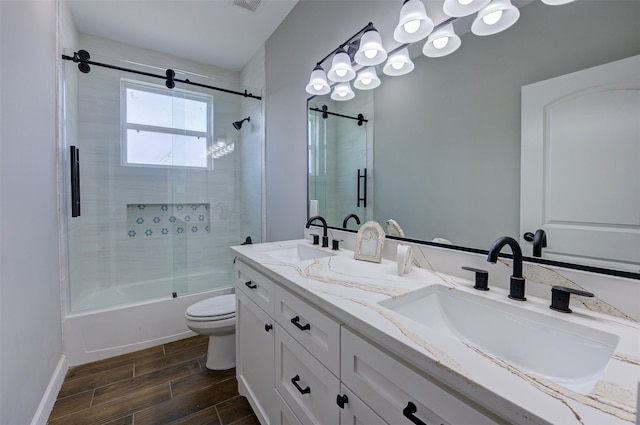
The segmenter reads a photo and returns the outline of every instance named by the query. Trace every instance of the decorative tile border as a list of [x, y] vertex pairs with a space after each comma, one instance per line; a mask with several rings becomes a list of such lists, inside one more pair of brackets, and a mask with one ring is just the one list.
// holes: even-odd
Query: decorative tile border
[[129, 238], [150, 237], [165, 237], [177, 235], [190, 235], [210, 233], [210, 203], [180, 203], [178, 204], [127, 204], [127, 234]]

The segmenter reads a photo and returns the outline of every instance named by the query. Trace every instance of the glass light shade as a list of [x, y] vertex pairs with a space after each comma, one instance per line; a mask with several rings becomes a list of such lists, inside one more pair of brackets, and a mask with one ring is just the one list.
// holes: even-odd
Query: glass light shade
[[477, 12], [489, 4], [491, 0], [445, 0], [443, 4], [443, 9], [444, 13], [452, 17], [461, 17], [470, 15]]
[[368, 90], [373, 89], [379, 86], [381, 82], [374, 67], [368, 67], [359, 72], [354, 83], [354, 87], [360, 90]]
[[543, 3], [550, 5], [560, 5], [569, 3], [574, 1], [576, 0], [542, 0]]
[[335, 54], [333, 58], [332, 65], [330, 69], [327, 74], [329, 79], [335, 82], [345, 82], [350, 81], [355, 78], [355, 72], [352, 67], [350, 58], [344, 49], [339, 49]]
[[429, 37], [423, 47], [422, 52], [425, 56], [432, 57], [441, 57], [452, 53], [460, 47], [461, 43], [461, 39], [454, 31], [452, 24], [448, 24], [443, 27], [433, 32]]
[[315, 95], [322, 95], [330, 93], [330, 87], [327, 80], [326, 74], [321, 66], [316, 66], [312, 72], [310, 78], [309, 82], [306, 88], [307, 93]]
[[331, 99], [338, 101], [344, 101], [352, 99], [355, 97], [354, 93], [349, 82], [343, 82], [335, 86], [331, 95]]
[[471, 30], [475, 35], [482, 36], [495, 34], [505, 30], [513, 25], [519, 19], [520, 13], [519, 9], [512, 5], [510, 0], [492, 0], [490, 4], [478, 12], [478, 14], [472, 24]]
[[421, 0], [406, 0], [401, 8], [399, 21], [393, 33], [394, 39], [400, 43], [412, 43], [421, 40], [431, 33], [434, 27], [433, 21], [427, 16], [425, 7]]
[[354, 58], [359, 65], [366, 66], [371, 66], [379, 64], [383, 62], [387, 59], [387, 53], [382, 44], [380, 35], [374, 27], [370, 26], [364, 33], [361, 38], [359, 47]]
[[386, 63], [383, 68], [383, 72], [387, 75], [392, 76], [396, 76], [408, 74], [410, 72], [414, 69], [414, 65], [409, 56], [408, 49], [404, 48], [389, 57]]

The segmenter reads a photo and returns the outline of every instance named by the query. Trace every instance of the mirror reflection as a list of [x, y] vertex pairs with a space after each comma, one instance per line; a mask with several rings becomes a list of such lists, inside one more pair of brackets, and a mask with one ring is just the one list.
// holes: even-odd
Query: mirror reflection
[[[521, 165], [535, 159], [521, 156], [523, 132], [523, 87], [630, 57], [640, 53], [639, 1], [578, 1], [555, 7], [534, 1], [522, 7], [519, 21], [503, 33], [481, 38], [469, 33], [461, 35], [462, 46], [450, 56], [427, 59], [414, 45], [410, 50], [416, 68], [407, 75], [394, 77], [378, 72], [383, 84], [371, 91], [355, 90], [355, 99], [345, 102], [333, 102], [328, 95], [311, 98], [308, 106], [327, 104], [354, 113], [366, 111], [369, 150], [356, 160], [367, 165], [371, 197], [366, 210], [367, 217], [384, 225], [390, 218], [399, 224], [407, 238], [429, 241], [447, 241], [454, 245], [486, 250], [498, 236], [510, 236], [519, 241], [526, 256], [533, 256], [533, 238], [524, 238], [524, 233], [536, 233], [537, 227], [521, 228]], [[598, 181], [603, 188], [613, 187], [622, 194], [611, 203], [625, 198], [631, 205], [610, 208], [625, 213], [622, 221], [608, 224], [623, 228], [631, 234], [616, 253], [617, 242], [603, 260], [569, 252], [553, 257], [558, 242], [553, 226], [547, 228], [547, 246], [542, 248], [542, 258], [636, 272], [640, 271], [640, 175], [635, 171], [612, 180], [612, 175], [593, 163], [598, 157], [592, 153], [583, 157], [584, 146], [566, 144], [564, 158], [571, 158], [575, 163], [567, 162], [566, 181], [592, 172], [589, 179], [575, 178], [576, 192], [583, 198], [593, 187], [578, 187], [581, 180]], [[640, 163], [640, 129], [629, 124], [624, 156], [636, 164]], [[351, 198], [338, 215], [330, 216], [329, 225], [340, 228], [346, 213], [362, 213]], [[637, 69], [636, 82], [625, 86], [628, 107], [640, 107]], [[597, 119], [605, 126], [603, 140], [607, 141], [606, 123], [619, 127], [615, 117], [606, 115], [608, 108], [604, 107]], [[546, 211], [541, 203], [528, 202], [526, 209]], [[600, 158], [617, 149], [605, 145]], [[575, 249], [592, 243], [573, 241]], [[584, 138], [577, 133], [572, 133], [576, 144]], [[616, 151], [611, 169], [622, 156]], [[582, 225], [597, 228], [601, 223], [589, 222]], [[332, 197], [332, 190], [327, 186], [324, 197]], [[545, 179], [544, 170], [538, 170], [538, 179]], [[310, 199], [318, 196], [310, 189]], [[573, 191], [558, 191], [565, 196]]]

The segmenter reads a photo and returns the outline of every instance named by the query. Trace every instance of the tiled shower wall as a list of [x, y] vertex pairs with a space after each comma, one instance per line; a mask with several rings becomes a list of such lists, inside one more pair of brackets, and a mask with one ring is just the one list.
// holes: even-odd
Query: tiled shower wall
[[[236, 144], [236, 153], [214, 160], [213, 169], [198, 169], [126, 166], [121, 164], [120, 137], [120, 78], [125, 77], [158, 84], [158, 81], [93, 66], [89, 74], [79, 74], [74, 63], [64, 64], [66, 73], [76, 73], [77, 90], [67, 90], [74, 98], [66, 100], [72, 104], [77, 101], [77, 144], [80, 150], [81, 172], [82, 216], [69, 219], [69, 263], [71, 311], [74, 301], [103, 290], [128, 284], [212, 273], [212, 287], [232, 286], [233, 259], [228, 246], [241, 243], [251, 230], [241, 229], [240, 211], [258, 216], [252, 222], [261, 223], [261, 185], [241, 187], [242, 169], [251, 167], [252, 172], [261, 176], [262, 163], [249, 164], [241, 161], [242, 146], [241, 133], [232, 128], [231, 123], [242, 118], [242, 96], [210, 92], [214, 97], [214, 140], [221, 138]], [[206, 68], [184, 60], [81, 34], [78, 40], [79, 48], [87, 49], [93, 58], [112, 57], [118, 51], [117, 57], [157, 66], [168, 66], [220, 77], [228, 81], [239, 81], [239, 73]], [[257, 205], [240, 207], [241, 199], [251, 199]], [[261, 151], [261, 137], [253, 148]], [[261, 116], [253, 115], [251, 119], [261, 123]], [[260, 112], [260, 102], [251, 108]], [[251, 236], [256, 241], [261, 240], [261, 234]], [[255, 192], [241, 196], [241, 190]]]

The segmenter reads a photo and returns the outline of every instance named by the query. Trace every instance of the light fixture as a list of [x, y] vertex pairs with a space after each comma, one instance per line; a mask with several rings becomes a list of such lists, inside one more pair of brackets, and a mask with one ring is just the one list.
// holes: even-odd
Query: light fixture
[[449, 23], [430, 34], [429, 37], [423, 47], [422, 52], [425, 56], [432, 57], [441, 57], [452, 53], [460, 47], [461, 43], [460, 37], [454, 32], [453, 25]]
[[495, 34], [505, 30], [513, 25], [519, 18], [520, 14], [519, 9], [512, 5], [510, 0], [492, 0], [487, 6], [480, 10], [472, 24], [471, 30], [475, 35], [482, 36]]
[[330, 87], [325, 73], [323, 68], [319, 65], [317, 65], [312, 72], [310, 78], [309, 82], [306, 88], [307, 93], [315, 95], [322, 95], [326, 94], [330, 92]]
[[331, 80], [335, 82], [345, 82], [350, 81], [355, 78], [355, 72], [352, 67], [351, 60], [349, 56], [344, 48], [339, 48], [334, 55], [331, 67], [326, 76]]
[[443, 9], [444, 13], [452, 17], [461, 17], [470, 15], [477, 12], [484, 7], [489, 4], [490, 0], [445, 0], [443, 4]]
[[576, 0], [542, 0], [542, 2], [548, 5], [560, 5], [569, 3], [574, 1]]
[[365, 29], [360, 41], [359, 47], [353, 59], [360, 65], [365, 66], [370, 66], [377, 65], [383, 62], [387, 59], [387, 53], [382, 44], [380, 35], [373, 25], [370, 22]]
[[400, 43], [412, 43], [421, 40], [431, 33], [434, 27], [434, 23], [427, 15], [424, 5], [421, 0], [405, 0], [400, 12], [399, 21], [393, 33], [394, 39]]
[[353, 85], [356, 89], [363, 90], [368, 90], [373, 89], [379, 86], [381, 82], [374, 67], [368, 67], [359, 72]]
[[349, 82], [344, 82], [338, 84], [335, 86], [331, 95], [331, 99], [338, 101], [344, 101], [352, 99], [356, 96], [354, 93]]
[[383, 72], [387, 75], [392, 76], [397, 76], [404, 75], [410, 72], [414, 69], [414, 65], [409, 56], [408, 49], [405, 47], [400, 50], [389, 57], [386, 63], [383, 68]]

